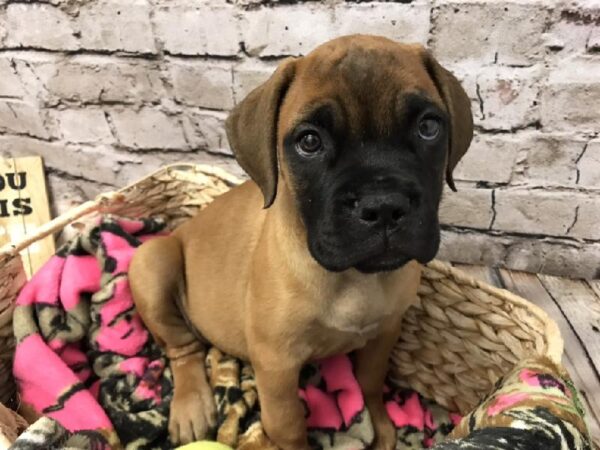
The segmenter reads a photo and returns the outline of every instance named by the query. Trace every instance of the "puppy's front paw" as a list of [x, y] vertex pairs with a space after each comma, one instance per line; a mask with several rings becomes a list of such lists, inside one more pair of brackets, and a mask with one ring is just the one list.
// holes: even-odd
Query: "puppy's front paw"
[[304, 419], [301, 422], [301, 427], [295, 430], [288, 424], [280, 424], [283, 425], [276, 428], [270, 427], [264, 422], [263, 425], [270, 440], [279, 450], [311, 450], [312, 448], [308, 443]]
[[206, 384], [185, 392], [178, 392], [176, 387], [172, 402], [169, 421], [169, 432], [172, 443], [177, 444], [185, 444], [200, 440], [205, 438], [210, 430], [216, 426], [216, 407], [211, 388]]

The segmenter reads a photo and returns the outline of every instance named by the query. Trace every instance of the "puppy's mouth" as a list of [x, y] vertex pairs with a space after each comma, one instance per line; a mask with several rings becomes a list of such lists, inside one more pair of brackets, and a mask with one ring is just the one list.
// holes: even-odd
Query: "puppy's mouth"
[[400, 252], [396, 249], [392, 249], [387, 238], [378, 245], [365, 249], [363, 245], [358, 245], [345, 249], [335, 249], [335, 246], [323, 245], [323, 243], [309, 242], [309, 248], [313, 256], [322, 266], [328, 270], [336, 272], [343, 271], [351, 268], [355, 268], [363, 273], [372, 273], [395, 270], [401, 267], [414, 258]]
[[415, 258], [387, 248], [379, 253], [368, 252], [367, 255], [363, 254], [350, 254], [345, 252], [340, 255], [333, 257], [322, 251], [312, 251], [313, 257], [325, 268], [331, 271], [338, 272], [353, 268], [363, 273], [372, 273], [392, 271], [400, 268]]
[[353, 268], [363, 273], [373, 273], [397, 270], [412, 260], [425, 264], [434, 258], [439, 246], [439, 233], [419, 239], [407, 236], [400, 241], [390, 242], [390, 236], [380, 236], [382, 239], [372, 239], [376, 236], [358, 241], [354, 244], [345, 243], [345, 244], [319, 239], [309, 239], [308, 246], [313, 258], [322, 266], [329, 271], [338, 272]]
[[384, 229], [381, 236], [382, 239], [378, 249], [375, 253], [365, 257], [352, 266], [362, 273], [372, 273], [396, 270], [408, 263], [412, 258], [396, 250], [391, 248], [390, 241], [390, 233]]
[[363, 273], [372, 273], [392, 271], [400, 268], [413, 259], [410, 256], [387, 253], [387, 252], [382, 255], [364, 260], [354, 265], [354, 268]]

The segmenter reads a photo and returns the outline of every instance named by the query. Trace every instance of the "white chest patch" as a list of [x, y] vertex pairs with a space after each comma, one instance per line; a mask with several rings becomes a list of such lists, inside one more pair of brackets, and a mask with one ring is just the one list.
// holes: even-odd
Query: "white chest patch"
[[330, 329], [353, 334], [363, 338], [369, 339], [375, 336], [385, 318], [391, 314], [394, 308], [393, 302], [385, 296], [381, 284], [375, 280], [358, 283], [351, 283], [341, 289], [331, 298], [324, 301], [324, 313], [321, 318], [322, 324]]

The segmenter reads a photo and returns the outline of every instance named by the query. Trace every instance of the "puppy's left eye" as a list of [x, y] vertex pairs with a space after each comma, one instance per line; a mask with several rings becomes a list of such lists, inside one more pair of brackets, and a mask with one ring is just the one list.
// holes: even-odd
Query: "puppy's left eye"
[[424, 140], [430, 141], [435, 139], [439, 136], [441, 126], [440, 122], [437, 118], [431, 117], [425, 117], [420, 120], [418, 127], [418, 133], [420, 138]]
[[322, 141], [319, 135], [315, 131], [311, 131], [305, 133], [301, 135], [297, 142], [297, 146], [299, 150], [303, 153], [308, 154], [313, 154], [319, 151], [322, 147]]

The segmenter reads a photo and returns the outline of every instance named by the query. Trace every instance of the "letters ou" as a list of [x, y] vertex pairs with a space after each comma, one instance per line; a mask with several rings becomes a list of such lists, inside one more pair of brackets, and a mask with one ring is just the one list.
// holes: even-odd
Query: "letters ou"
[[21, 172], [17, 173], [9, 173], [4, 176], [6, 177], [0, 176], [0, 192], [7, 186], [7, 181], [10, 188], [14, 190], [20, 190], [25, 188], [27, 184], [26, 176], [26, 172]]

